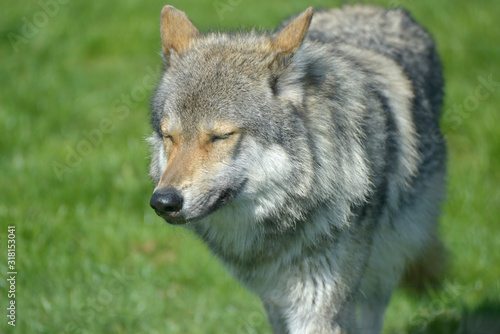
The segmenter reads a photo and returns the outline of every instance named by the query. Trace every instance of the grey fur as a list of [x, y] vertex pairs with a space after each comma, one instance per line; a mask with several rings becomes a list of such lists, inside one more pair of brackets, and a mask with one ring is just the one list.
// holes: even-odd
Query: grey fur
[[[154, 131], [149, 140], [152, 146], [151, 177], [159, 187], [177, 188], [184, 198], [183, 208], [176, 220], [199, 235], [222, 262], [245, 286], [261, 297], [275, 333], [378, 333], [381, 329], [384, 310], [406, 267], [418, 258], [424, 249], [437, 242], [437, 221], [440, 203], [444, 195], [446, 152], [438, 122], [442, 103], [442, 70], [432, 39], [405, 11], [357, 5], [315, 13], [306, 37], [297, 51], [279, 56], [268, 46], [277, 34], [257, 33], [211, 33], [193, 40], [185, 53], [165, 56], [165, 71], [152, 102], [152, 125]], [[234, 124], [242, 132], [233, 151], [213, 168], [200, 162], [186, 179], [166, 184], [160, 181], [169, 161], [162, 138], [165, 134], [161, 127], [166, 119], [171, 127], [181, 128], [181, 139], [188, 143], [199, 136], [200, 127], [209, 127], [215, 120]]]

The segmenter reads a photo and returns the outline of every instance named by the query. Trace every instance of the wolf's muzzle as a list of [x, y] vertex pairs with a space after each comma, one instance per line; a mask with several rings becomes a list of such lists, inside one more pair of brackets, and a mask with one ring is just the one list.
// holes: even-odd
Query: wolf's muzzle
[[166, 219], [177, 216], [182, 209], [183, 199], [181, 195], [178, 191], [173, 188], [167, 188], [163, 189], [157, 189], [153, 194], [150, 201], [150, 205], [156, 212], [160, 216]]

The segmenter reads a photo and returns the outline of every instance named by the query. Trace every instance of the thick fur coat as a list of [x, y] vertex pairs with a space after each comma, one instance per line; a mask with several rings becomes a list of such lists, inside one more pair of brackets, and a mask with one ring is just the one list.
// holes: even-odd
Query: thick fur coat
[[161, 28], [165, 70], [152, 102], [151, 175], [156, 187], [150, 204], [165, 221], [193, 230], [240, 282], [262, 299], [275, 333], [380, 333], [384, 311], [392, 293], [409, 266], [434, 276], [441, 267], [442, 250], [437, 231], [439, 205], [444, 195], [446, 153], [439, 122], [443, 91], [442, 71], [432, 37], [402, 9], [389, 10], [358, 5], [312, 13], [311, 8], [288, 22], [277, 33], [212, 33], [202, 36], [184, 13], [170, 6], [163, 8]]

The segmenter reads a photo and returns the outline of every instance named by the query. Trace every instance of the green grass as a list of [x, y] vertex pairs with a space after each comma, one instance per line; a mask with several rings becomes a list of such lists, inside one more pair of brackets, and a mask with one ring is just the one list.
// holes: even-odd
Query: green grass
[[[159, 14], [163, 1], [122, 0], [81, 2], [71, 1], [44, 9], [37, 3], [11, 2], [0, 11], [0, 250], [0, 311], [0, 333], [270, 333], [260, 302], [231, 278], [201, 242], [182, 230], [168, 226], [155, 216], [148, 203], [153, 186], [147, 177], [148, 153], [144, 138], [149, 133], [148, 102], [160, 67]], [[500, 332], [500, 125], [498, 114], [500, 85], [476, 92], [482, 80], [500, 82], [498, 31], [499, 1], [376, 1], [384, 5], [402, 4], [435, 35], [445, 65], [446, 99], [442, 124], [449, 144], [449, 193], [441, 220], [443, 237], [452, 254], [453, 266], [441, 289], [420, 297], [401, 289], [396, 292], [386, 316], [385, 333], [495, 333]], [[341, 1], [275, 1], [260, 2], [223, 0], [198, 3], [174, 0], [170, 3], [187, 12], [200, 30], [249, 27], [273, 28], [284, 18], [309, 6], [330, 7]], [[7, 325], [7, 228], [16, 225], [16, 328]], [[227, 4], [226, 11], [217, 13], [216, 3]], [[58, 0], [44, 0], [52, 5]]]

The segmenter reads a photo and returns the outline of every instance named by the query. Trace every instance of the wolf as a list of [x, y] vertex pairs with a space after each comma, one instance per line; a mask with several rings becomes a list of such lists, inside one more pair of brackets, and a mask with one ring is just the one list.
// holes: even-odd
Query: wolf
[[184, 226], [200, 237], [227, 268], [243, 285], [261, 298], [274, 333], [380, 333], [384, 314], [392, 293], [404, 276], [419, 282], [438, 277], [445, 265], [444, 248], [438, 234], [438, 218], [445, 191], [446, 147], [439, 125], [443, 94], [442, 68], [432, 37], [403, 9], [385, 9], [365, 4], [313, 12], [312, 7], [284, 23], [276, 32], [212, 32], [202, 35], [185, 13], [171, 6], [162, 8], [160, 26], [164, 70], [152, 100], [151, 124], [153, 131], [149, 139], [152, 153], [150, 171], [155, 187], [149, 204], [167, 223]]

